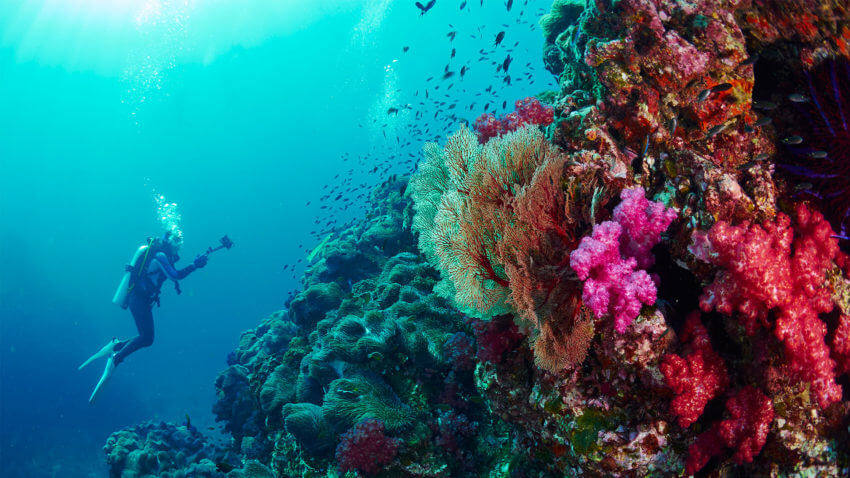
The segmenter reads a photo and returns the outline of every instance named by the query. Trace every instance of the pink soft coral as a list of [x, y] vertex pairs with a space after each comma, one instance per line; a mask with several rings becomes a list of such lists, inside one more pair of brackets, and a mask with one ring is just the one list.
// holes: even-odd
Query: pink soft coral
[[737, 227], [721, 221], [714, 225], [707, 237], [711, 250], [709, 261], [723, 268], [712, 284], [706, 287], [700, 299], [700, 306], [705, 312], [715, 309], [726, 314], [737, 313], [746, 333], [752, 336], [760, 326], [771, 327], [768, 311], [775, 309], [776, 320], [772, 332], [784, 345], [785, 356], [791, 369], [810, 384], [821, 408], [841, 400], [842, 390], [835, 380], [835, 363], [829, 356], [830, 352], [825, 342], [826, 326], [817, 314], [831, 311], [833, 307], [829, 290], [825, 285], [827, 271], [838, 254], [838, 247], [831, 228], [821, 214], [810, 210], [804, 205], [798, 205], [796, 227], [791, 227], [791, 219], [780, 213], [776, 220], [762, 225], [752, 225], [746, 222]]
[[621, 237], [621, 251], [624, 255], [634, 257], [637, 261], [637, 267], [645, 270], [654, 264], [654, 256], [649, 252], [660, 240], [660, 236], [677, 216], [676, 212], [671, 208], [666, 208], [662, 202], [652, 202], [645, 198], [645, 191], [641, 188], [632, 188], [621, 191], [621, 202], [613, 211], [613, 220], [621, 225], [624, 233]]
[[474, 127], [480, 143], [484, 144], [490, 139], [515, 130], [526, 124], [533, 124], [545, 126], [552, 123], [554, 116], [553, 109], [543, 105], [535, 98], [529, 97], [515, 102], [516, 111], [506, 115], [501, 119], [497, 119], [493, 114], [485, 113], [477, 118]]
[[728, 378], [722, 358], [713, 350], [707, 331], [701, 322], [699, 312], [694, 312], [687, 317], [680, 339], [687, 343], [690, 353], [684, 357], [672, 354], [665, 355], [660, 367], [666, 382], [676, 395], [671, 404], [671, 409], [678, 418], [680, 426], [688, 427], [698, 419], [708, 401], [715, 397], [728, 386]]
[[582, 238], [578, 248], [570, 254], [570, 264], [584, 283], [582, 300], [599, 319], [609, 312], [614, 318], [616, 331], [623, 333], [640, 312], [641, 304], [653, 304], [656, 299], [656, 286], [649, 274], [638, 266], [651, 266], [653, 259], [649, 251], [659, 241], [661, 232], [667, 228], [677, 214], [671, 209], [665, 209], [663, 204], [646, 201], [642, 188], [626, 189], [621, 193], [622, 203], [615, 208], [613, 221], [606, 221], [594, 227], [591, 236]]

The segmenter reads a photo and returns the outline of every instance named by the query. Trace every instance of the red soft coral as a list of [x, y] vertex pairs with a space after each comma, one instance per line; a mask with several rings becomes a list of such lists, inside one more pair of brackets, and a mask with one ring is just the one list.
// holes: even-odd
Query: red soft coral
[[384, 434], [384, 423], [378, 420], [369, 419], [361, 422], [343, 434], [340, 442], [336, 449], [335, 456], [340, 472], [356, 471], [365, 475], [370, 475], [379, 471], [393, 460], [397, 453], [398, 441], [388, 437]]
[[839, 319], [839, 323], [832, 340], [832, 351], [838, 366], [838, 373], [850, 373], [850, 315], [841, 315]]
[[553, 108], [542, 105], [535, 97], [529, 97], [515, 102], [516, 112], [505, 115], [502, 119], [497, 119], [493, 114], [485, 113], [478, 117], [475, 122], [474, 127], [480, 143], [484, 144], [490, 139], [515, 130], [526, 124], [532, 124], [545, 126], [552, 123], [554, 116]]
[[676, 395], [671, 404], [672, 412], [677, 415], [680, 427], [688, 427], [698, 419], [708, 401], [714, 398], [728, 386], [728, 378], [723, 360], [712, 348], [707, 331], [701, 322], [699, 312], [693, 312], [687, 319], [680, 337], [683, 342], [687, 342], [691, 351], [685, 358], [670, 353], [664, 357], [660, 367], [666, 382]]
[[720, 221], [709, 231], [708, 238], [712, 253], [708, 260], [723, 268], [716, 278], [715, 282], [707, 287], [700, 299], [700, 306], [705, 312], [715, 309], [726, 314], [737, 312], [746, 334], [753, 335], [760, 325], [770, 328], [768, 312], [775, 309], [776, 317], [773, 333], [784, 345], [785, 356], [791, 370], [803, 380], [808, 381], [821, 407], [826, 407], [840, 400], [842, 392], [835, 380], [835, 363], [829, 356], [829, 349], [825, 343], [826, 325], [819, 319], [818, 314], [831, 311], [833, 307], [826, 283], [826, 273], [839, 251], [830, 226], [820, 213], [810, 210], [802, 204], [797, 207], [795, 228], [787, 216], [779, 213], [775, 221], [759, 225], [746, 223], [736, 226]]
[[509, 316], [503, 315], [495, 317], [491, 320], [473, 320], [472, 326], [477, 342], [477, 356], [479, 360], [497, 363], [501, 363], [506, 353], [516, 349], [524, 338], [519, 332], [517, 327]]
[[685, 470], [687, 474], [693, 474], [701, 469], [712, 457], [720, 454], [726, 447], [736, 449], [733, 458], [737, 464], [750, 463], [764, 445], [774, 416], [772, 401], [756, 388], [747, 385], [726, 401], [726, 409], [731, 417], [713, 425], [710, 429], [700, 435], [690, 447]]

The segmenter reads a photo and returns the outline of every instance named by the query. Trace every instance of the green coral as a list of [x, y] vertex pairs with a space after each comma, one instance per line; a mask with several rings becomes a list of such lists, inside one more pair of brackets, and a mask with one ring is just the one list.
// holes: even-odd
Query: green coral
[[400, 430], [410, 425], [415, 417], [409, 406], [401, 402], [392, 390], [376, 377], [370, 379], [360, 376], [355, 377], [338, 379], [332, 382], [327, 393], [322, 407], [326, 418], [341, 431], [346, 430], [357, 423], [366, 419], [376, 419], [382, 421], [387, 430], [392, 432]]

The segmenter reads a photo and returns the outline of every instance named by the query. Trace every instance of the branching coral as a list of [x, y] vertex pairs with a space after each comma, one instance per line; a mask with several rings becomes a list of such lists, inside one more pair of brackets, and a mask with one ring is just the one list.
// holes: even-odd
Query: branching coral
[[[771, 328], [776, 338], [784, 344], [785, 357], [791, 369], [802, 379], [809, 382], [820, 406], [825, 407], [841, 399], [841, 388], [835, 381], [835, 363], [829, 356], [830, 351], [825, 342], [826, 325], [817, 314], [831, 311], [833, 307], [830, 290], [826, 285], [826, 273], [838, 253], [837, 241], [832, 237], [833, 231], [822, 215], [800, 204], [796, 210], [796, 225], [792, 228], [791, 219], [780, 213], [776, 220], [759, 225], [746, 223], [736, 226], [721, 221], [713, 226], [706, 238], [711, 248], [710, 262], [722, 268], [714, 282], [707, 287], [700, 299], [700, 306], [705, 312], [715, 309], [726, 314], [736, 313], [747, 335], [753, 335], [760, 326]], [[770, 324], [768, 313], [775, 309], [776, 320]]]

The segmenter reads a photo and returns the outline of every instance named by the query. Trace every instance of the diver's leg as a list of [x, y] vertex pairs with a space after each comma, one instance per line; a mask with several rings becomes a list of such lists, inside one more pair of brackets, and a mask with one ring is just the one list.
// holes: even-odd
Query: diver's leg
[[112, 354], [124, 346], [128, 341], [120, 341], [116, 338], [114, 338], [98, 351], [79, 366], [78, 369], [82, 369], [93, 361], [103, 357], [106, 357]]
[[152, 314], [152, 304], [143, 298], [132, 295], [129, 299], [129, 308], [134, 318], [139, 335], [130, 340], [117, 351], [115, 355], [115, 361], [116, 365], [122, 361], [130, 354], [141, 348], [152, 345], [154, 337], [154, 328]]

